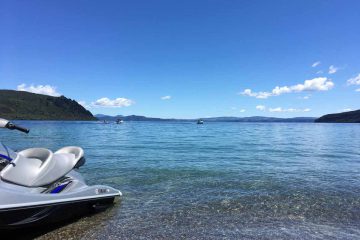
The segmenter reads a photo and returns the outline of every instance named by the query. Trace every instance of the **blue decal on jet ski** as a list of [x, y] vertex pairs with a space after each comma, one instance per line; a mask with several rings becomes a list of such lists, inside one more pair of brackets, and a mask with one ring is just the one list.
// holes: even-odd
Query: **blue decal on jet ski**
[[64, 189], [65, 189], [65, 187], [70, 183], [66, 183], [66, 184], [58, 186], [51, 191], [50, 193], [54, 194], [59, 193]]
[[0, 157], [5, 159], [9, 161], [12, 161], [13, 159], [5, 155], [1, 154], [0, 153]]

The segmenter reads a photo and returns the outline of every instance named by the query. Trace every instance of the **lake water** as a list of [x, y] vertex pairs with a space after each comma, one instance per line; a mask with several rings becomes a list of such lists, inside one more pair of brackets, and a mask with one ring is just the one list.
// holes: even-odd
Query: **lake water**
[[52, 237], [82, 239], [115, 239], [169, 239], [224, 239], [244, 238], [253, 239], [360, 239], [360, 124], [273, 123], [206, 123], [200, 126], [194, 123], [148, 122], [126, 122], [122, 125], [78, 122], [21, 122], [32, 130], [29, 135], [1, 130], [0, 137], [4, 143], [17, 150], [30, 147], [45, 147], [54, 150], [66, 145], [76, 145], [84, 147], [87, 163], [80, 169], [89, 184], [106, 184], [123, 191], [122, 201], [105, 212], [84, 218], [47, 233], [40, 238], [46, 239]]

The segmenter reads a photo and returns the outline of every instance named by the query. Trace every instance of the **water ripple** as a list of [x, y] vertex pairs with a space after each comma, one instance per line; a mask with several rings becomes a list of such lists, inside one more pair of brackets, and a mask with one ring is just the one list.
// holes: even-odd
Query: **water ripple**
[[35, 146], [47, 147], [54, 150], [65, 145], [78, 145], [84, 147], [88, 162], [81, 170], [89, 184], [106, 184], [120, 189], [124, 194], [122, 202], [103, 214], [88, 217], [44, 235], [42, 239], [53, 238], [112, 239], [116, 238], [129, 239], [240, 239], [360, 239], [360, 124], [238, 123], [207, 123], [201, 126], [191, 123], [127, 122], [121, 125], [75, 122], [25, 122], [32, 130], [29, 136], [1, 131], [0, 135], [5, 143], [17, 149]]

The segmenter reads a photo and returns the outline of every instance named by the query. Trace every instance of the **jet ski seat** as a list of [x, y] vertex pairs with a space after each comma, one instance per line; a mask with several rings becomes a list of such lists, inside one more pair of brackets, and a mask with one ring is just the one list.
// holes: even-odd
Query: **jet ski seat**
[[64, 176], [73, 169], [79, 160], [83, 159], [84, 153], [83, 149], [79, 147], [65, 147], [54, 153], [46, 148], [32, 148], [21, 151], [17, 154], [16, 158], [1, 171], [1, 179], [20, 185], [28, 187], [39, 187], [48, 185], [54, 182]]

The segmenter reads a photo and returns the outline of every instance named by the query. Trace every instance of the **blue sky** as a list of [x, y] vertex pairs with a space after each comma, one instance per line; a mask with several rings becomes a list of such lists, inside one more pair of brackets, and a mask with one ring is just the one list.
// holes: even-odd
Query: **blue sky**
[[146, 1], [0, 1], [0, 89], [18, 89], [55, 95], [61, 94], [81, 102], [94, 113], [114, 114], [134, 114], [161, 117], [192, 118], [212, 116], [253, 116], [257, 115], [282, 117], [313, 116], [359, 108], [360, 90], [360, 1], [303, 0], [299, 1], [240, 1], [201, 0], [193, 1], [158, 0]]

